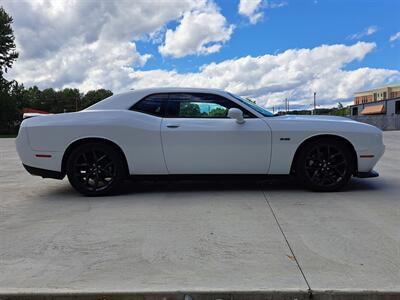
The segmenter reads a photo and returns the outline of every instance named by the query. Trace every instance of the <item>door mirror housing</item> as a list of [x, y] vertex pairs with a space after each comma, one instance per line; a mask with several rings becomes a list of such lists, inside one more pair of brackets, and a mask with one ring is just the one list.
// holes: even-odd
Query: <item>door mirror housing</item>
[[228, 115], [226, 115], [230, 118], [235, 119], [238, 124], [243, 124], [245, 121], [243, 117], [243, 111], [237, 108], [230, 108], [228, 111]]

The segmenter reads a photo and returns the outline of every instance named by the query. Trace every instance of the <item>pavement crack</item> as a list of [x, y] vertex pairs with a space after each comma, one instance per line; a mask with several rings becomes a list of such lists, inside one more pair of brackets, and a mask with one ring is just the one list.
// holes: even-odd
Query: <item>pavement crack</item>
[[268, 206], [274, 218], [279, 229], [282, 234], [289, 249], [292, 255], [291, 256], [294, 260], [297, 265], [300, 272], [308, 288], [310, 299], [312, 298], [312, 290], [310, 285], [296, 256], [288, 240], [286, 235], [283, 230], [282, 226], [280, 224], [276, 214], [270, 202], [269, 201], [267, 196], [264, 191], [262, 191], [263, 195]]

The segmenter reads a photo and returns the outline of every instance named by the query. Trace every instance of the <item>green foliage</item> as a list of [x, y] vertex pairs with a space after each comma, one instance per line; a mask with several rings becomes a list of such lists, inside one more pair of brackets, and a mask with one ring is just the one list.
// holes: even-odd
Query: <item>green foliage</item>
[[335, 108], [331, 108], [328, 113], [329, 115], [342, 116], [346, 116], [350, 115], [350, 108], [348, 107], [344, 107], [342, 103], [340, 102], [338, 102], [338, 106]]
[[222, 117], [226, 117], [227, 113], [227, 109], [220, 107], [216, 107], [212, 108], [209, 112], [203, 111], [202, 113], [200, 105], [195, 103], [185, 103], [180, 109], [180, 116], [183, 117], [199, 117], [197, 118], [206, 117], [213, 117], [217, 118]]
[[90, 106], [100, 101], [113, 95], [113, 94], [110, 90], [102, 89], [97, 89], [99, 90], [94, 90], [88, 91], [84, 97], [82, 99], [82, 107], [85, 108]]
[[66, 88], [65, 89], [58, 91], [56, 95], [58, 95], [54, 101], [54, 105], [52, 108], [52, 112], [61, 112], [61, 110], [67, 112], [76, 111], [80, 110], [81, 95], [78, 89]]
[[17, 109], [28, 108], [32, 108], [53, 113], [57, 113], [78, 111], [88, 106], [104, 99], [112, 95], [111, 91], [103, 89], [90, 91], [85, 94], [81, 93], [78, 89], [72, 88], [66, 88], [58, 91], [51, 88], [41, 90], [36, 86], [25, 89], [23, 85], [19, 85], [15, 82], [14, 86], [14, 90], [13, 94], [15, 95]]
[[[18, 53], [15, 51], [16, 47], [14, 39], [13, 31], [11, 25], [13, 21], [12, 16], [11, 18], [1, 6], [0, 8], [0, 77], [1, 81], [4, 81], [3, 74], [7, 72], [7, 70], [11, 67], [13, 63], [18, 57]], [[0, 82], [1, 85], [4, 82]]]
[[350, 115], [350, 107], [343, 107], [339, 108], [335, 108], [331, 109], [331, 112], [330, 110], [329, 115], [342, 116], [346, 116]]
[[73, 112], [74, 111], [80, 110], [88, 106], [88, 103], [93, 104], [106, 98], [112, 95], [112, 92], [104, 89], [91, 91], [85, 94], [81, 93], [78, 89], [72, 88], [66, 88], [58, 91], [51, 88], [41, 90], [36, 86], [30, 87], [26, 89], [23, 85], [19, 85], [17, 82], [12, 82], [7, 89], [3, 89], [0, 93], [0, 133], [14, 133], [17, 131], [17, 127], [22, 117], [19, 111], [25, 108], [31, 108], [48, 112], [53, 113]]
[[[293, 115], [311, 115], [311, 111], [309, 110], [292, 110], [288, 112], [288, 114]], [[278, 115], [280, 114], [282, 113], [278, 113]]]
[[15, 96], [13, 92], [13, 87], [16, 82], [8, 82], [3, 76], [12, 65], [19, 55], [15, 50], [14, 36], [11, 26], [13, 20], [5, 11], [2, 6], [0, 8], [0, 133], [7, 133], [15, 127], [15, 122], [17, 113], [15, 100]]
[[13, 90], [13, 84], [12, 84], [6, 88], [1, 88], [0, 91], [0, 134], [15, 133], [15, 128], [18, 124], [18, 116], [16, 104], [16, 97]]
[[[346, 116], [350, 115], [350, 107], [344, 107], [339, 101], [338, 106], [339, 107], [327, 108], [319, 108], [316, 110], [316, 114], [319, 115], [327, 115], [342, 116]], [[313, 111], [307, 110], [293, 110], [289, 112], [289, 114], [294, 115], [311, 115]], [[283, 114], [285, 113], [280, 113]]]
[[202, 113], [201, 115], [200, 106], [197, 104], [191, 103], [187, 103], [182, 107], [180, 109], [180, 116], [183, 117], [201, 117]]
[[209, 117], [216, 117], [214, 118], [222, 117], [226, 117], [227, 113], [227, 109], [219, 107], [212, 109], [208, 114]]

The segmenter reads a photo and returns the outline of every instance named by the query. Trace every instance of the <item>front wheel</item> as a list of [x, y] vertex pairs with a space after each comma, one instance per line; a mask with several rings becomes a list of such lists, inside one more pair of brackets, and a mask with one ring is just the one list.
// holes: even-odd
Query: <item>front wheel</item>
[[299, 179], [307, 186], [313, 190], [320, 191], [337, 191], [346, 185], [349, 181], [352, 175], [354, 168], [354, 164], [349, 146], [342, 142], [334, 139], [324, 138], [312, 142], [306, 145], [301, 151], [298, 157], [296, 165], [296, 173]]
[[67, 174], [70, 184], [79, 192], [88, 196], [98, 196], [108, 194], [116, 191], [117, 188], [123, 180], [126, 174], [124, 162], [119, 152], [113, 147], [109, 145], [95, 142], [80, 145], [75, 149], [72, 152], [67, 162]]

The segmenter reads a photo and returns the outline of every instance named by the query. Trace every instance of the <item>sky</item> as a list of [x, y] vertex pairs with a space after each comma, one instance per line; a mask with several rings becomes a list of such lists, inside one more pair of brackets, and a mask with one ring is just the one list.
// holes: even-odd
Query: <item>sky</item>
[[13, 28], [20, 57], [8, 73], [6, 78], [15, 79], [27, 87], [36, 85], [40, 88], [78, 88], [84, 92], [94, 89], [105, 88], [117, 93], [139, 88], [173, 86], [217, 88], [254, 99], [260, 105], [275, 111], [284, 108], [284, 99], [288, 98], [292, 109], [310, 109], [312, 104], [313, 93], [317, 92], [317, 103], [319, 107], [335, 106], [339, 103], [350, 104], [354, 92], [394, 83], [400, 83], [400, 22], [396, 13], [400, 11], [400, 0], [157, 0], [28, 0], [0, 0], [0, 4], [14, 19]]

